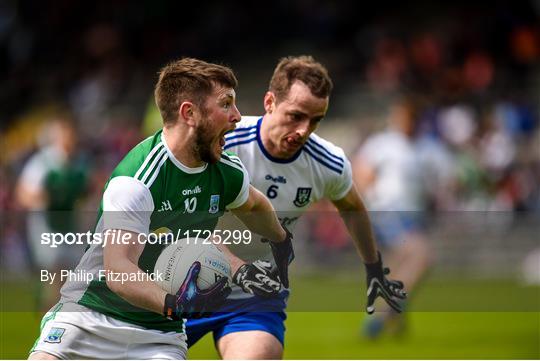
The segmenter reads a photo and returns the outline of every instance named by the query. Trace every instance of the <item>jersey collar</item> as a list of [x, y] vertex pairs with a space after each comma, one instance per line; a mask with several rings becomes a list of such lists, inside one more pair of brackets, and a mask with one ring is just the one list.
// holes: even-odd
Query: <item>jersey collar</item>
[[263, 120], [262, 116], [257, 122], [257, 142], [261, 151], [266, 158], [271, 161], [277, 163], [281, 163], [283, 164], [290, 163], [296, 160], [300, 155], [303, 149], [303, 145], [292, 157], [285, 159], [281, 158], [277, 158], [271, 155], [264, 147], [260, 133], [261, 125]]
[[167, 144], [165, 139], [163, 135], [163, 133], [162, 132], [160, 136], [163, 144], [168, 154], [169, 158], [174, 165], [178, 168], [185, 173], [191, 174], [195, 174], [203, 172], [207, 167], [209, 163], [205, 163], [203, 166], [197, 167], [192, 168], [185, 165], [178, 160], [174, 155]]

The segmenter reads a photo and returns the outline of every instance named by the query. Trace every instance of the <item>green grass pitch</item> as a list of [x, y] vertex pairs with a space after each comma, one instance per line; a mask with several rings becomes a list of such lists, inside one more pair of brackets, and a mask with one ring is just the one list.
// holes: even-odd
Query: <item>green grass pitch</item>
[[[360, 325], [365, 314], [361, 312], [324, 312], [324, 300], [317, 299], [314, 295], [331, 294], [337, 299], [344, 300], [339, 309], [352, 311], [353, 307], [362, 308], [361, 290], [346, 281], [342, 283], [321, 278], [310, 278], [295, 281], [295, 293], [291, 296], [290, 307], [293, 311], [288, 313], [285, 352], [286, 359], [492, 359], [540, 359], [540, 287], [522, 287], [508, 281], [440, 280], [430, 279], [414, 299], [415, 311], [407, 313], [408, 325], [407, 332], [400, 337], [385, 336], [375, 341], [364, 340], [360, 335]], [[24, 359], [38, 334], [39, 316], [31, 312], [1, 312], [0, 317], [0, 358]], [[218, 356], [214, 350], [212, 338], [207, 335], [189, 351], [189, 359], [214, 359]], [[28, 291], [21, 286], [2, 286], [2, 310], [13, 301], [28, 299]], [[454, 299], [455, 310], [449, 312], [450, 306], [440, 304], [457, 295], [462, 295]], [[475, 307], [468, 313], [466, 307], [467, 302], [473, 302]], [[300, 312], [303, 308], [312, 312]], [[481, 313], [481, 309], [492, 311]]]

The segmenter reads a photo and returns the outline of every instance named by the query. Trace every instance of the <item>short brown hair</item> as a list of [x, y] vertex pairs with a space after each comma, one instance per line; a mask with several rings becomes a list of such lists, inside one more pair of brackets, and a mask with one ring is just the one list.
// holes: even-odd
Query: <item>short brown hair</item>
[[333, 85], [327, 70], [323, 65], [316, 61], [310, 56], [299, 56], [297, 57], [286, 57], [281, 59], [275, 69], [272, 77], [270, 81], [269, 90], [274, 93], [278, 102], [282, 101], [287, 95], [292, 85], [296, 81], [300, 81], [307, 85], [313, 95], [319, 98], [325, 98], [329, 96], [332, 89]]
[[165, 123], [173, 123], [177, 120], [180, 104], [185, 101], [193, 101], [204, 113], [206, 98], [212, 93], [213, 89], [216, 84], [221, 86], [235, 88], [238, 83], [233, 71], [227, 67], [192, 58], [182, 58], [182, 59], [172, 62], [163, 67], [159, 73], [159, 79], [155, 87], [154, 93], [157, 106]]

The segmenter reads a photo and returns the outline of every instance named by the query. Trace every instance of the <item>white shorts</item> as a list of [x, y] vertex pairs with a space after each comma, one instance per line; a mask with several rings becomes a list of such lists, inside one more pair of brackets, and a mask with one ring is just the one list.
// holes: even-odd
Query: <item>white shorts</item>
[[74, 303], [59, 303], [44, 316], [41, 323], [41, 333], [30, 353], [40, 351], [48, 353], [61, 359], [185, 359], [187, 350], [186, 337], [185, 333], [167, 332], [145, 328], [118, 320]]

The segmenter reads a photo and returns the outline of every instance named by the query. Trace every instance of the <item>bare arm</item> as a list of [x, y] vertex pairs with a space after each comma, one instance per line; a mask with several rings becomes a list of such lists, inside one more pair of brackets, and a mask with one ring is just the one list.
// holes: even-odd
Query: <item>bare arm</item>
[[378, 262], [377, 249], [368, 213], [354, 185], [353, 186], [350, 191], [341, 199], [334, 201], [333, 202], [339, 211], [342, 218], [348, 230], [354, 241], [356, 247], [365, 264]]
[[358, 155], [354, 161], [353, 172], [353, 179], [357, 186], [360, 193], [365, 194], [366, 190], [370, 188], [373, 184], [376, 179], [376, 169], [365, 159]]
[[216, 247], [220, 249], [227, 257], [229, 261], [229, 263], [231, 267], [231, 273], [234, 275], [239, 268], [244, 264], [246, 264], [246, 262], [231, 252], [227, 245], [224, 244], [219, 242], [216, 242]]
[[[139, 258], [144, 248], [144, 243], [137, 242], [138, 233], [120, 230], [120, 235], [114, 237], [121, 240], [124, 235], [127, 244], [111, 243], [112, 237], [108, 236], [103, 250], [104, 268], [107, 272], [121, 273], [130, 275], [144, 272], [137, 266]], [[162, 289], [155, 283], [140, 276], [141, 281], [114, 281], [107, 279], [107, 286], [115, 293], [133, 305], [161, 314], [163, 314], [165, 298], [167, 292]]]
[[252, 186], [250, 186], [248, 200], [241, 206], [230, 211], [237, 217], [247, 226], [249, 230], [260, 235], [265, 238], [267, 238], [274, 242], [280, 242], [286, 239], [287, 234], [279, 222], [274, 209], [269, 200], [259, 191]]
[[19, 204], [26, 209], [30, 210], [35, 209], [40, 209], [44, 207], [47, 202], [47, 196], [45, 192], [40, 189], [35, 189], [34, 187], [30, 187], [23, 181], [21, 181], [17, 184], [15, 192], [16, 198]]

